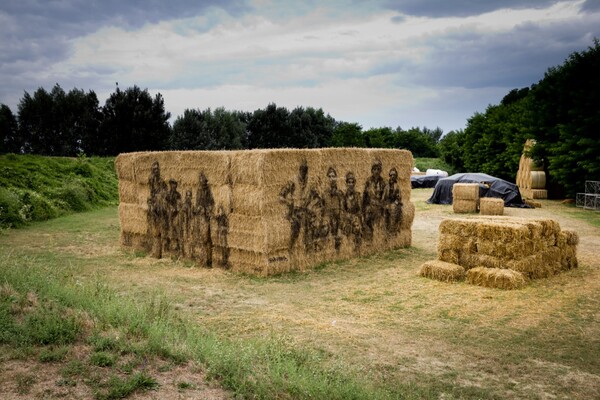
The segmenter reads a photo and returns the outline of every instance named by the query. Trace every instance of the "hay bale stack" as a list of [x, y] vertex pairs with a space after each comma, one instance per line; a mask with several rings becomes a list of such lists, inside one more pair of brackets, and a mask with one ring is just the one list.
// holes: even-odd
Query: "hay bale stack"
[[[483, 272], [479, 271], [471, 280], [488, 282], [491, 278], [499, 280], [508, 278], [499, 276], [496, 270], [509, 270], [520, 274], [527, 279], [536, 279], [549, 277], [557, 273], [577, 267], [576, 248], [579, 239], [575, 231], [562, 230], [556, 221], [549, 219], [529, 219], [497, 216], [499, 217], [481, 217], [469, 219], [446, 219], [441, 222], [439, 228], [438, 260], [447, 263], [457, 264], [468, 271], [478, 268], [487, 268]], [[519, 275], [507, 272], [507, 276], [514, 277]], [[496, 286], [506, 285], [503, 283]]]
[[504, 211], [504, 203], [503, 199], [499, 198], [490, 198], [486, 197], [480, 199], [480, 214], [485, 215], [503, 215]]
[[465, 279], [465, 269], [459, 265], [438, 260], [431, 260], [422, 264], [419, 271], [419, 275], [433, 279], [439, 280], [445, 282], [460, 281]]
[[508, 269], [477, 267], [469, 270], [466, 275], [468, 283], [479, 286], [509, 290], [522, 288], [526, 285], [527, 281], [525, 277], [522, 273]]
[[116, 160], [116, 168], [119, 179], [121, 240], [123, 246], [146, 251], [156, 257], [179, 257], [192, 259], [205, 266], [219, 266], [250, 274], [267, 275], [302, 269], [327, 261], [369, 254], [388, 249], [410, 246], [415, 207], [410, 201], [411, 188], [410, 177], [413, 161], [411, 153], [403, 150], [341, 149], [305, 150], [289, 149], [238, 151], [199, 151], [128, 153], [119, 155]]
[[453, 200], [453, 209], [454, 213], [477, 213], [479, 206], [479, 183], [455, 183], [452, 188]]
[[547, 190], [545, 190], [546, 182], [546, 175], [543, 169], [543, 167], [527, 156], [528, 153], [536, 143], [530, 139], [525, 142], [523, 153], [520, 159], [518, 173], [517, 171], [516, 183], [520, 190], [521, 194], [524, 199], [547, 199]]

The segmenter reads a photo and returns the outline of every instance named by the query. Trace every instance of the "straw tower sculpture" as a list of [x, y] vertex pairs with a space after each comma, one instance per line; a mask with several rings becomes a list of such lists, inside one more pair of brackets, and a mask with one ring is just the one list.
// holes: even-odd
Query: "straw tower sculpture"
[[478, 285], [506, 289], [513, 289], [523, 287], [528, 280], [543, 278], [577, 267], [576, 248], [579, 236], [574, 231], [562, 230], [556, 221], [549, 219], [532, 219], [505, 217], [479, 217], [470, 219], [444, 219], [439, 227], [438, 259], [424, 263], [419, 271], [420, 275], [444, 281], [460, 280], [466, 275], [467, 282]]
[[534, 140], [530, 139], [525, 142], [523, 153], [520, 159], [519, 165], [519, 169], [517, 173], [516, 182], [524, 199], [547, 199], [546, 180], [546, 175], [541, 165], [539, 165], [532, 159], [526, 155], [535, 144]]
[[335, 148], [310, 150], [280, 149], [237, 151], [197, 151], [128, 153], [119, 155], [115, 161], [119, 179], [121, 238], [122, 247], [148, 251], [154, 257], [175, 257], [195, 260], [200, 266], [229, 268], [234, 271], [258, 275], [269, 275], [295, 270], [302, 270], [326, 261], [351, 258], [393, 248], [406, 247], [411, 245], [414, 206], [410, 201], [411, 188], [410, 177], [413, 161], [412, 154], [406, 150], [360, 149]]

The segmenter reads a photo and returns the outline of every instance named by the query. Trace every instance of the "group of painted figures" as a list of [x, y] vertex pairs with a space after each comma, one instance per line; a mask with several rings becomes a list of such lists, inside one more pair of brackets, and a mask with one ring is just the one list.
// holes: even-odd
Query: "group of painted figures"
[[[168, 184], [161, 178], [159, 162], [155, 160], [152, 165], [149, 181], [150, 195], [147, 201], [148, 209], [147, 215], [149, 243], [148, 247], [153, 256], [159, 258], [167, 255], [194, 259], [209, 267], [213, 265], [213, 247], [216, 251], [216, 262], [219, 266], [228, 267], [229, 249], [227, 243], [227, 237], [229, 229], [228, 216], [221, 205], [215, 213], [215, 202], [206, 177], [203, 172], [199, 172], [198, 185], [195, 202], [192, 201], [192, 190], [186, 190], [184, 199], [177, 189], [178, 183], [175, 179], [169, 179]], [[211, 221], [216, 222], [216, 244], [211, 235]]]
[[382, 176], [382, 164], [379, 160], [372, 164], [370, 177], [366, 181], [362, 194], [355, 189], [356, 178], [353, 172], [348, 172], [345, 177], [345, 190], [339, 189], [337, 183], [337, 170], [331, 166], [328, 170], [327, 175], [329, 186], [320, 193], [316, 185], [308, 185], [308, 167], [305, 160], [300, 164], [298, 176], [295, 181], [291, 181], [280, 190], [280, 201], [287, 206], [287, 218], [290, 222], [291, 232], [289, 250], [293, 251], [297, 246], [298, 239], [302, 236], [302, 245], [307, 252], [319, 251], [325, 248], [327, 244], [333, 242], [333, 247], [339, 251], [344, 236], [352, 241], [355, 251], [359, 251], [364, 239], [371, 242], [376, 231], [384, 233], [383, 237], [399, 234], [402, 219], [402, 198], [398, 180], [398, 172], [393, 166], [389, 171], [389, 178], [387, 183]]

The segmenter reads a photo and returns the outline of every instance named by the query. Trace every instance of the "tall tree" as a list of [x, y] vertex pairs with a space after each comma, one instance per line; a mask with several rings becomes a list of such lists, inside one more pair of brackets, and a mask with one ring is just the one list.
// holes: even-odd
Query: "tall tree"
[[160, 150], [167, 148], [170, 127], [168, 121], [170, 113], [165, 111], [164, 101], [160, 92], [152, 99], [147, 89], [141, 90], [137, 85], [122, 91], [119, 87], [110, 95], [102, 109], [103, 118], [100, 127], [100, 133], [96, 146], [99, 154], [108, 155], [114, 155], [124, 152]]
[[362, 126], [357, 123], [341, 122], [337, 122], [334, 128], [331, 145], [335, 147], [365, 147], [365, 141], [362, 130]]
[[19, 133], [22, 140], [23, 151], [39, 154], [57, 156], [73, 156], [84, 150], [85, 141], [96, 136], [100, 117], [97, 96], [92, 90], [86, 94], [83, 90], [74, 88], [67, 93], [57, 83], [49, 93], [43, 88], [39, 88], [35, 91], [33, 97], [26, 92], [20, 102], [18, 108]]
[[535, 123], [533, 133], [537, 141], [534, 151], [534, 156], [544, 161], [549, 177], [549, 188], [557, 194], [574, 197], [576, 193], [584, 190], [586, 180], [597, 180], [600, 175], [600, 142], [597, 137], [600, 130], [600, 58], [600, 41], [595, 39], [594, 44], [585, 51], [572, 53], [561, 66], [550, 68], [546, 73], [543, 80], [531, 89], [534, 105], [532, 109]]
[[240, 113], [227, 111], [223, 108], [216, 108], [213, 113], [210, 108], [203, 111], [197, 110], [186, 109], [183, 115], [178, 117], [174, 123], [172, 131], [169, 140], [169, 146], [172, 149], [187, 150], [205, 150], [238, 149], [242, 148], [245, 135], [245, 124]]
[[254, 112], [248, 124], [248, 148], [279, 148], [290, 147], [288, 143], [291, 135], [291, 130], [288, 119], [289, 117], [289, 111], [284, 107], [279, 107], [275, 104], [271, 103], [264, 109], [259, 109]]
[[22, 142], [18, 133], [18, 127], [17, 120], [12, 111], [7, 105], [1, 103], [0, 108], [0, 153], [21, 153]]

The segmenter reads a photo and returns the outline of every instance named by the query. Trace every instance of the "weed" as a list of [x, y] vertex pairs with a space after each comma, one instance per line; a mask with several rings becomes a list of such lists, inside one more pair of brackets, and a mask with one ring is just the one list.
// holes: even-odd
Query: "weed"
[[39, 361], [46, 363], [63, 361], [69, 352], [69, 348], [65, 346], [54, 348], [52, 347], [43, 349], [39, 356]]
[[26, 374], [20, 373], [15, 376], [17, 387], [17, 393], [21, 395], [25, 395], [29, 393], [33, 384], [37, 383], [36, 382], [35, 376], [31, 374]]
[[104, 400], [121, 399], [126, 397], [139, 390], [144, 391], [158, 388], [158, 382], [152, 377], [144, 372], [139, 372], [125, 379], [122, 379], [113, 375], [105, 385], [107, 388], [104, 390], [97, 390], [95, 393], [95, 397], [100, 400]]
[[102, 367], [110, 367], [114, 365], [117, 359], [117, 356], [113, 354], [101, 351], [99, 352], [92, 353], [89, 360], [90, 364], [95, 366]]

